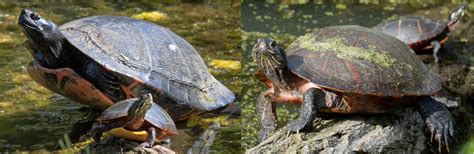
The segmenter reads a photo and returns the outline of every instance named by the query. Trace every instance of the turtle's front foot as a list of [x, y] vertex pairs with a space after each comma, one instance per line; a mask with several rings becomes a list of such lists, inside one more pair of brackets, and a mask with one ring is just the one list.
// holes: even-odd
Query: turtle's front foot
[[446, 146], [446, 149], [449, 153], [449, 138], [454, 136], [454, 120], [451, 114], [444, 105], [438, 102], [430, 97], [425, 97], [420, 103], [420, 112], [424, 118], [428, 128], [431, 134], [431, 142], [434, 138], [438, 143], [438, 149], [441, 153], [443, 146]]
[[144, 142], [140, 144], [139, 143], [138, 148], [150, 148], [154, 145], [152, 145], [148, 142]]
[[101, 138], [104, 131], [105, 129], [106, 131], [106, 126], [104, 125], [99, 125], [97, 126], [92, 130], [93, 134], [93, 138], [97, 144], [98, 143], [99, 143]]
[[258, 140], [259, 143], [268, 138], [276, 129], [277, 125], [276, 120], [276, 116], [274, 104], [271, 102], [270, 98], [266, 98], [269, 97], [266, 95], [270, 95], [272, 94], [268, 91], [267, 91], [263, 93], [258, 97], [257, 112], [257, 113], [261, 121], [261, 125], [260, 132]]
[[318, 105], [325, 102], [325, 93], [321, 90], [316, 88], [312, 88], [307, 90], [303, 96], [303, 102], [300, 111], [300, 113], [299, 118], [288, 123], [287, 127], [289, 131], [296, 132], [298, 132], [308, 125], [315, 119]]
[[434, 113], [430, 115], [426, 118], [426, 123], [430, 131], [431, 135], [431, 140], [435, 139], [438, 143], [438, 150], [441, 151], [444, 143], [444, 145], [445, 145], [448, 152], [449, 152], [449, 137], [454, 135], [454, 128], [453, 119], [449, 111], [445, 110], [447, 111], [439, 111]]

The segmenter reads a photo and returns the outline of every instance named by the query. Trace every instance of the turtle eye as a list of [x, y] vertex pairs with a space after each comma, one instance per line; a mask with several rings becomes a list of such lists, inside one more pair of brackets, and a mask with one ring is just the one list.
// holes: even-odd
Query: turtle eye
[[40, 16], [36, 13], [31, 13], [30, 18], [33, 20], [39, 20], [40, 18]]
[[270, 40], [270, 47], [274, 48], [278, 45], [277, 44], [274, 40]]

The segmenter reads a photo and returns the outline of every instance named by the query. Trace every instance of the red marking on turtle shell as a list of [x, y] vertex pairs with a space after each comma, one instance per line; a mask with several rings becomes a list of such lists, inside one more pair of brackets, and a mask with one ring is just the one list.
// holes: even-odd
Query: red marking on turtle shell
[[345, 61], [345, 64], [348, 72], [349, 70], [350, 74], [351, 72], [352, 78], [355, 83], [354, 83], [358, 90], [360, 88], [361, 82], [362, 78], [361, 80], [361, 75], [359, 70], [356, 69], [358, 68], [354, 66], [354, 64], [349, 61]]
[[[44, 67], [35, 61], [33, 61], [27, 68], [27, 72], [31, 78], [44, 87], [67, 98], [82, 104], [88, 105], [100, 110], [104, 110], [113, 104], [113, 101], [107, 96], [103, 93], [98, 90], [95, 86], [88, 81], [84, 79], [77, 74], [71, 69], [67, 68], [52, 69]], [[63, 86], [61, 86], [61, 82], [56, 82], [56, 83], [45, 81], [47, 80], [45, 76], [47, 74], [52, 74], [56, 76], [58, 81], [64, 80]]]

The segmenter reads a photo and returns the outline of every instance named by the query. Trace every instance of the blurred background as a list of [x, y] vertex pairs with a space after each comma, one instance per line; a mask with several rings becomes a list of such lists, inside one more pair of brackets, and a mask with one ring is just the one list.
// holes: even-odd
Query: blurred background
[[[59, 25], [83, 17], [97, 15], [120, 15], [149, 21], [161, 25], [170, 29], [192, 44], [200, 54], [214, 76], [237, 94], [236, 102], [240, 101], [240, 91], [242, 87], [241, 77], [235, 74], [240, 74], [240, 2], [200, 1], [176, 1], [172, 0], [160, 1], [148, 0], [111, 2], [103, 0], [69, 0], [20, 1], [2, 0], [0, 6], [0, 152], [15, 151], [55, 151], [68, 150], [68, 144], [81, 144], [82, 136], [91, 128], [92, 120], [90, 115], [98, 113], [83, 105], [73, 102], [53, 93], [31, 80], [24, 69], [33, 58], [22, 44], [26, 38], [17, 25], [18, 16], [21, 9], [27, 8], [37, 12], [43, 17], [52, 21]], [[218, 129], [216, 139], [210, 151], [233, 152], [242, 151], [240, 144], [240, 119], [237, 115], [228, 119], [226, 115], [205, 114], [177, 123], [180, 134], [173, 137], [171, 149], [181, 153], [191, 146], [196, 138], [214, 121], [219, 121], [223, 129]]]
[[[242, 131], [242, 146], [246, 149], [255, 146], [260, 124], [255, 111], [256, 99], [260, 93], [268, 89], [253, 76], [257, 66], [253, 61], [250, 55], [251, 49], [257, 38], [264, 37], [275, 39], [284, 49], [299, 36], [319, 28], [338, 25], [358, 25], [368, 27], [373, 27], [382, 21], [403, 16], [423, 16], [435, 20], [447, 20], [450, 13], [456, 9], [458, 5], [467, 2], [455, 0], [435, 0], [431, 1], [419, 0], [391, 0], [387, 1], [375, 0], [337, 0], [333, 1], [313, 0], [286, 0], [280, 1], [268, 0], [264, 3], [244, 0], [241, 7], [242, 11], [242, 67], [244, 86], [242, 92], [242, 121], [244, 121]], [[468, 8], [459, 25], [449, 35], [449, 39], [446, 45], [445, 58], [438, 64], [428, 64], [443, 77], [443, 89], [461, 100], [461, 107], [453, 113], [461, 128], [469, 128], [460, 131], [460, 135], [454, 140], [459, 140], [454, 151], [469, 153], [474, 153], [474, 126], [471, 125], [474, 99], [474, 46], [472, 46], [474, 39], [473, 14], [474, 10], [474, 2], [468, 2]], [[297, 118], [299, 105], [284, 105], [278, 104], [277, 109], [278, 123], [280, 127], [284, 126], [289, 120]]]

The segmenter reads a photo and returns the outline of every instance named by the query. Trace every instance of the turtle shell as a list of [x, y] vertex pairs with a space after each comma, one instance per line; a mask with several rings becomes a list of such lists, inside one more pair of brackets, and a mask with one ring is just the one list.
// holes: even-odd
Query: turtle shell
[[[165, 110], [155, 103], [152, 103], [152, 105], [150, 109], [146, 112], [145, 117], [145, 121], [156, 127], [166, 131], [172, 134], [178, 134], [178, 132], [174, 122], [170, 116], [169, 116]], [[131, 98], [133, 99], [129, 99], [118, 102], [108, 108], [104, 111], [102, 113], [99, 117], [99, 121], [104, 122], [105, 122], [122, 118], [124, 118], [128, 115], [128, 111], [129, 109], [138, 98]]]
[[444, 43], [446, 36], [449, 31], [448, 26], [448, 21], [436, 21], [416, 16], [408, 16], [410, 17], [405, 17], [397, 19], [389, 20], [381, 23], [374, 27], [375, 30], [378, 30], [387, 34], [395, 37], [407, 44], [408, 44], [414, 49], [422, 49], [426, 47], [426, 46], [430, 46], [431, 40], [438, 40]]
[[[142, 87], [151, 87], [165, 96], [178, 103], [188, 105], [195, 109], [204, 110], [212, 110], [230, 103], [235, 99], [234, 94], [227, 88], [213, 77], [208, 71], [206, 66], [196, 50], [190, 44], [180, 37], [166, 28], [144, 21], [132, 19], [127, 17], [113, 16], [93, 16], [72, 21], [60, 26], [60, 30], [69, 42], [89, 57], [110, 71], [123, 77], [133, 79], [135, 84], [140, 83], [147, 85]], [[141, 89], [133, 89], [137, 92]]]
[[399, 40], [383, 33], [359, 26], [335, 26], [324, 28], [300, 37], [288, 47], [287, 51], [288, 67], [294, 73], [324, 88], [340, 92], [346, 92], [364, 94], [370, 94], [380, 96], [404, 96], [411, 95], [415, 96], [424, 95], [430, 95], [440, 90], [441, 86], [439, 76], [426, 67], [416, 56], [408, 46]]

